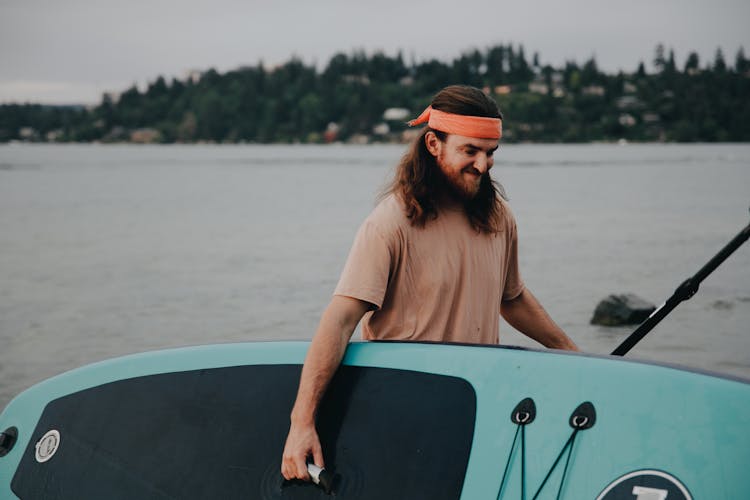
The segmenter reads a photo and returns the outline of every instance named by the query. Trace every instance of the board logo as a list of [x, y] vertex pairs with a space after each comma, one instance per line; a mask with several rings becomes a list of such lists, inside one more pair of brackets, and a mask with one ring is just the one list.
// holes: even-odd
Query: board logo
[[49, 430], [36, 444], [36, 448], [35, 457], [38, 463], [43, 463], [51, 459], [59, 447], [60, 441], [60, 433], [56, 430]]
[[639, 470], [624, 475], [612, 482], [598, 495], [596, 500], [693, 500], [686, 487], [675, 477], [665, 472], [656, 470]]

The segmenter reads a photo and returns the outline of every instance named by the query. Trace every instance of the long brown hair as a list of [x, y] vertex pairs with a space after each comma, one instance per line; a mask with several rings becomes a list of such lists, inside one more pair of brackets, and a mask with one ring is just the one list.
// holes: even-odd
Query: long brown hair
[[[436, 218], [440, 190], [445, 188], [443, 177], [435, 158], [426, 148], [425, 135], [432, 131], [441, 141], [445, 142], [447, 135], [443, 132], [434, 130], [427, 126], [414, 141], [398, 165], [393, 179], [383, 192], [381, 198], [393, 193], [403, 201], [407, 217], [411, 220], [412, 225], [424, 227], [428, 220]], [[502, 115], [495, 101], [478, 89], [473, 87], [462, 85], [453, 85], [443, 89], [434, 97], [431, 106], [435, 109], [454, 114], [498, 118], [502, 119]], [[491, 179], [488, 173], [482, 176], [478, 193], [473, 199], [464, 201], [465, 210], [473, 228], [484, 233], [495, 233], [503, 231], [501, 207], [497, 197], [505, 198], [503, 187]]]

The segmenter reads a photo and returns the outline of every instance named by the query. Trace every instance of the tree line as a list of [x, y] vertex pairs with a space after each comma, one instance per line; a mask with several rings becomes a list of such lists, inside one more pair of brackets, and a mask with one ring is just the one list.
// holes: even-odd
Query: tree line
[[362, 51], [335, 54], [321, 70], [296, 58], [271, 69], [261, 63], [221, 73], [211, 69], [196, 77], [184, 79], [158, 77], [142, 91], [134, 86], [117, 95], [105, 94], [99, 104], [91, 107], [8, 104], [0, 106], [0, 142], [20, 140], [67, 142], [269, 142], [396, 141], [403, 139], [405, 115], [415, 117], [429, 102], [433, 94], [446, 85], [460, 83], [481, 87], [497, 100], [504, 114], [505, 141], [583, 142], [588, 141], [750, 141], [750, 124], [745, 118], [750, 112], [750, 62], [740, 48], [730, 63], [719, 48], [713, 60], [702, 63], [694, 51], [680, 68], [672, 51], [659, 44], [654, 51], [653, 70], [647, 73], [643, 62], [632, 72], [606, 73], [600, 70], [594, 57], [582, 64], [571, 61], [558, 68], [541, 64], [538, 52], [528, 58], [523, 47], [510, 44], [466, 51], [451, 61], [432, 60], [406, 62], [401, 53], [394, 56], [378, 53], [369, 55]]

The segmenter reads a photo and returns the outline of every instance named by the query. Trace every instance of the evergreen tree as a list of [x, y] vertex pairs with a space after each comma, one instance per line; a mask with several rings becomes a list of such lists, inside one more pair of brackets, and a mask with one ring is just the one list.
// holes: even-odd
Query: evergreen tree
[[685, 64], [685, 68], [684, 69], [685, 73], [691, 73], [695, 72], [699, 70], [699, 55], [695, 52], [690, 52]]
[[674, 74], [676, 71], [676, 65], [675, 61], [674, 50], [670, 48], [669, 55], [669, 56], [666, 62], [665, 71], [666, 72], [670, 74]]
[[496, 46], [489, 49], [487, 53], [487, 79], [491, 85], [498, 85], [506, 83], [505, 50], [503, 46]]
[[743, 74], [747, 73], [750, 69], [750, 62], [745, 56], [743, 47], [740, 47], [736, 55], [735, 61], [735, 65], [734, 69], [736, 73]]
[[718, 47], [715, 53], [714, 61], [713, 66], [713, 71], [720, 74], [724, 73], [728, 69], [724, 58], [722, 48]]
[[665, 59], [664, 52], [665, 49], [663, 44], [659, 43], [656, 47], [655, 52], [653, 63], [655, 69], [657, 73], [661, 73], [661, 72], [665, 71], [667, 64], [667, 60]]

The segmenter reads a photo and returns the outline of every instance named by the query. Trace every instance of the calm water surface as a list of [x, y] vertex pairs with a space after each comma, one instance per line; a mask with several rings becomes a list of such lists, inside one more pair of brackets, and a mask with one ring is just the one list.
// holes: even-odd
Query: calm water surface
[[[334, 287], [358, 225], [368, 213], [404, 148], [398, 146], [173, 146], [0, 145], [0, 407], [21, 390], [45, 378], [83, 364], [123, 354], [173, 346], [249, 340], [309, 339]], [[553, 317], [587, 352], [609, 353], [632, 329], [610, 329], [588, 325], [596, 303], [610, 293], [634, 292], [658, 304], [683, 280], [697, 271], [750, 220], [750, 145], [523, 145], [501, 147], [493, 173], [506, 189], [519, 224], [522, 271], [526, 281]], [[750, 378], [750, 243], [739, 250], [704, 282], [698, 295], [680, 306], [629, 355], [635, 358], [661, 360]], [[533, 342], [501, 324], [502, 343], [533, 346]]]

